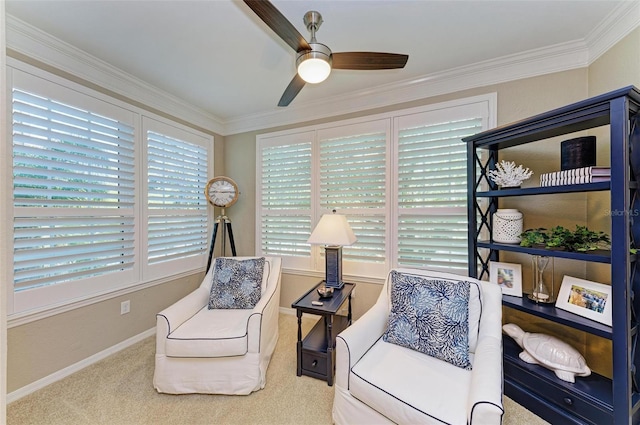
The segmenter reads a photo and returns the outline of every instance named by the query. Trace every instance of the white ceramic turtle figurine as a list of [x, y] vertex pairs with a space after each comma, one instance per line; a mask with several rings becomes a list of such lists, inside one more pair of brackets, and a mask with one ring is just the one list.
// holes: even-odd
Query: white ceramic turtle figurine
[[531, 333], [523, 331], [519, 326], [511, 323], [503, 325], [504, 332], [515, 340], [518, 345], [524, 350], [519, 355], [520, 359], [528, 363], [534, 364], [538, 364], [553, 371], [559, 379], [569, 382], [574, 383], [576, 375], [584, 377], [590, 375], [591, 371], [584, 358], [578, 351], [568, 344], [552, 336], [540, 333]]

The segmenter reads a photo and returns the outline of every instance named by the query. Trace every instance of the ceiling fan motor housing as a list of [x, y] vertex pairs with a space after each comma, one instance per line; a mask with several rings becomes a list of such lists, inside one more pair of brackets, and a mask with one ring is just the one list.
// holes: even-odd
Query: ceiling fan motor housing
[[309, 43], [312, 49], [313, 50], [305, 50], [298, 53], [296, 61], [296, 68], [304, 61], [308, 59], [315, 58], [324, 60], [331, 65], [332, 61], [332, 53], [330, 49], [325, 45], [320, 43]]
[[303, 16], [303, 21], [306, 27], [312, 34], [312, 38], [315, 38], [315, 33], [320, 27], [323, 22], [322, 16], [319, 12], [315, 11], [309, 11]]

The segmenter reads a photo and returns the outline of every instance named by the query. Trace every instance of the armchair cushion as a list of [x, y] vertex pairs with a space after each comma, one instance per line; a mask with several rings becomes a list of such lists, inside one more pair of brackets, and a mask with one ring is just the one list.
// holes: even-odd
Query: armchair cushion
[[235, 356], [241, 356], [246, 354], [248, 350], [248, 332], [249, 318], [255, 312], [247, 309], [231, 309], [209, 310], [203, 307], [192, 317], [181, 325], [166, 338], [165, 350], [168, 357], [202, 358], [209, 358]]
[[460, 399], [451, 395], [462, 396], [467, 393], [471, 378], [471, 371], [457, 367], [410, 349], [387, 343], [380, 338], [353, 368], [349, 385], [349, 391], [352, 396], [369, 406], [376, 406], [377, 411], [397, 424], [409, 424], [430, 423], [438, 421], [450, 424], [465, 424], [467, 419], [467, 413], [465, 403], [460, 404]]
[[265, 259], [261, 258], [238, 260], [231, 258], [216, 258], [214, 266], [213, 281], [211, 287], [208, 306], [209, 309], [253, 309], [260, 299]]
[[470, 283], [466, 280], [434, 278], [398, 272], [394, 270], [391, 274], [391, 311], [387, 330], [383, 336], [384, 341], [412, 349], [447, 362], [464, 369], [470, 369], [469, 352], [469, 305]]

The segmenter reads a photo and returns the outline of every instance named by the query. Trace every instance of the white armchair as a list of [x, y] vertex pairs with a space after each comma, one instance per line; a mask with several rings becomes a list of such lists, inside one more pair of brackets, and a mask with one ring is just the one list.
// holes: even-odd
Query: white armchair
[[388, 277], [376, 304], [358, 320], [336, 337], [336, 373], [333, 418], [336, 425], [357, 424], [471, 424], [484, 425], [501, 423], [503, 413], [502, 396], [503, 391], [501, 318], [502, 314], [501, 291], [498, 285], [452, 274], [406, 269], [396, 269], [401, 273], [408, 273], [428, 278], [470, 282], [469, 312], [468, 317], [470, 371], [415, 350], [384, 341], [382, 336], [386, 331], [391, 310], [391, 285]]
[[[266, 381], [266, 371], [278, 339], [278, 321], [281, 277], [281, 259], [276, 257], [265, 257], [261, 295], [259, 300], [253, 309], [208, 309], [209, 299], [214, 270], [213, 263], [199, 288], [161, 312], [157, 316], [155, 369], [153, 384], [158, 392], [171, 393], [247, 394], [264, 388]], [[233, 257], [239, 261], [254, 257]]]

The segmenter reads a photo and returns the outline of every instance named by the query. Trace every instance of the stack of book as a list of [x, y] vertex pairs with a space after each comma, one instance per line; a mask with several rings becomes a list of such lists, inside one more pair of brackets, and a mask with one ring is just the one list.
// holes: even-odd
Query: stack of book
[[547, 173], [540, 174], [540, 187], [590, 183], [610, 181], [610, 167], [592, 166], [584, 167]]

